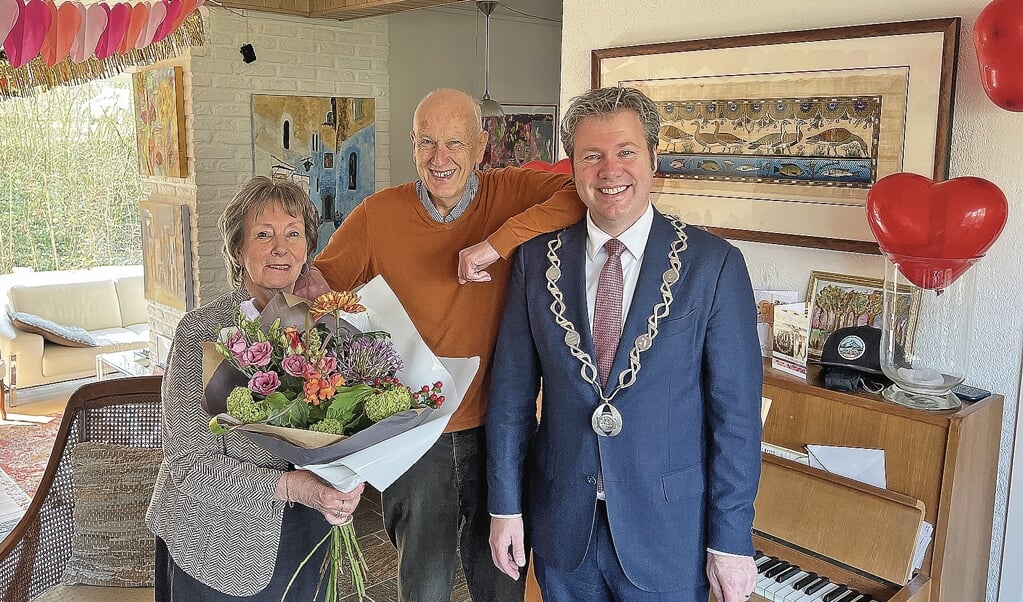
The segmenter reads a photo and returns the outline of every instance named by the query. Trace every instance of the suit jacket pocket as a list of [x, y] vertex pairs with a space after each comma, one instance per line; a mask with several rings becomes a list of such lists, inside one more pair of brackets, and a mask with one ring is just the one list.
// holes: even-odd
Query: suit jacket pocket
[[670, 472], [662, 474], [662, 485], [666, 501], [670, 503], [703, 495], [705, 488], [704, 472], [702, 463], [698, 462], [689, 466]]
[[661, 320], [658, 326], [659, 336], [665, 337], [674, 336], [680, 333], [693, 330], [696, 321], [697, 311], [695, 307], [688, 308], [674, 307], [667, 317]]

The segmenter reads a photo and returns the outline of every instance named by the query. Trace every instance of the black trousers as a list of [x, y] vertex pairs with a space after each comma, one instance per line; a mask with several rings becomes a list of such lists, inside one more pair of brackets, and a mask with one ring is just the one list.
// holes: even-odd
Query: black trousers
[[[285, 509], [275, 569], [270, 582], [264, 590], [248, 597], [238, 597], [222, 593], [195, 579], [174, 563], [163, 540], [156, 537], [156, 573], [155, 580], [156, 602], [275, 602], [280, 600], [289, 581], [300, 563], [327, 533], [330, 527], [320, 512], [299, 504]], [[289, 600], [311, 601], [317, 585], [322, 559], [328, 548], [324, 546], [310, 559], [293, 585], [288, 595]], [[245, 566], [224, 566], [223, 571], [247, 572]], [[347, 564], [345, 574], [341, 579], [343, 584], [348, 582]]]
[[401, 602], [448, 602], [451, 596], [458, 554], [472, 599], [476, 602], [520, 602], [524, 599], [525, 577], [513, 580], [494, 566], [489, 546], [490, 517], [487, 510], [486, 479], [486, 448], [484, 427], [442, 434], [436, 444], [408, 471], [381, 494], [385, 530], [399, 554], [399, 594]]

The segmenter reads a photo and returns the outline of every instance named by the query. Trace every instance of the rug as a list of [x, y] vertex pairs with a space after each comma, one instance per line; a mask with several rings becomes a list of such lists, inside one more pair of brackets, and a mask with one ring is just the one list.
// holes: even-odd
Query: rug
[[34, 495], [44, 473], [61, 420], [61, 414], [53, 416], [25, 416], [15, 420], [0, 421], [0, 469], [12, 478], [22, 491], [30, 497]]
[[13, 479], [0, 469], [0, 542], [11, 531], [23, 515], [30, 502], [29, 496], [25, 494]]

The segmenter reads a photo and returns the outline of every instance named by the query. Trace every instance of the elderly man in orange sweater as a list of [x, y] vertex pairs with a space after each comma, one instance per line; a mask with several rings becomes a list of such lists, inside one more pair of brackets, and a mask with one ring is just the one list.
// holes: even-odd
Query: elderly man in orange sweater
[[435, 354], [448, 357], [480, 356], [482, 367], [440, 439], [413, 467], [382, 494], [385, 529], [399, 553], [399, 593], [402, 601], [432, 602], [450, 599], [458, 549], [472, 599], [489, 602], [524, 599], [524, 579], [512, 580], [493, 566], [488, 542], [490, 518], [487, 512], [485, 420], [492, 359], [509, 273], [508, 257], [523, 241], [577, 222], [586, 212], [568, 176], [515, 168], [476, 171], [487, 142], [477, 103], [464, 92], [442, 88], [427, 95], [414, 112], [411, 139], [419, 181], [386, 189], [368, 197], [341, 225], [314, 263], [313, 280], [318, 270], [333, 290], [348, 290], [382, 274]]

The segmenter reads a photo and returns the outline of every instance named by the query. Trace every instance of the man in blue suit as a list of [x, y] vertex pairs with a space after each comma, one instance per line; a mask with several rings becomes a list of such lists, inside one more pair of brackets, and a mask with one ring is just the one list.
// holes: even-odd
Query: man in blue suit
[[[523, 244], [515, 257], [492, 372], [491, 399], [487, 416], [489, 507], [492, 517], [490, 543], [496, 566], [515, 579], [525, 565], [525, 526], [533, 547], [536, 573], [545, 601], [640, 601], [707, 602], [709, 588], [720, 602], [741, 602], [750, 596], [756, 580], [751, 531], [760, 470], [762, 368], [751, 285], [742, 254], [726, 241], [657, 211], [649, 202], [660, 123], [656, 104], [636, 89], [606, 87], [574, 98], [562, 123], [562, 141], [572, 163], [576, 187], [589, 212], [582, 222]], [[542, 418], [537, 422], [535, 401], [543, 380]]]

